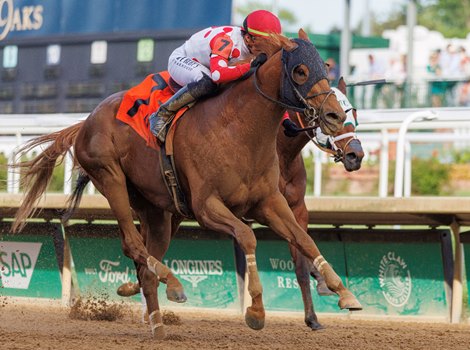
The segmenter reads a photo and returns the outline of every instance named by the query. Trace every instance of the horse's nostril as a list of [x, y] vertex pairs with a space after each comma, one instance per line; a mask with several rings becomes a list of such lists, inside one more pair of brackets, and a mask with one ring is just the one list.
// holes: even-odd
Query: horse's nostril
[[346, 154], [346, 158], [351, 161], [353, 161], [357, 159], [358, 158], [356, 154], [352, 152], [353, 153], [348, 153]]
[[338, 113], [329, 111], [331, 112], [325, 112], [323, 123], [324, 129], [322, 126], [322, 131], [326, 132], [328, 135], [332, 135], [342, 128], [344, 120], [341, 117]]
[[327, 119], [331, 120], [332, 121], [341, 121], [341, 118], [339, 114], [335, 112], [327, 112], [326, 115]]

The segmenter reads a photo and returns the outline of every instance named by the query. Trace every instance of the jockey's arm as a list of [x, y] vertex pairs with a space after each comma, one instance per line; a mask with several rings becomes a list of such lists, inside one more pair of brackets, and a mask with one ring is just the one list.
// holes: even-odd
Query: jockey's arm
[[291, 120], [289, 115], [287, 111], [286, 111], [283, 116], [281, 123], [284, 128], [284, 134], [289, 137], [293, 137], [297, 136], [300, 131], [299, 127]]
[[238, 65], [229, 66], [229, 59], [233, 46], [233, 42], [228, 35], [215, 36], [210, 44], [211, 48], [210, 68], [212, 80], [217, 83], [223, 83], [235, 80], [237, 79], [247, 72], [250, 68], [250, 63], [246, 63]]

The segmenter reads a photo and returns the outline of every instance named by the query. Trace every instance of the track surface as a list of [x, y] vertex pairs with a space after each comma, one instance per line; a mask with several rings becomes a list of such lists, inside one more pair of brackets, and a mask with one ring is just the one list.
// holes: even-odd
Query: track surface
[[301, 316], [283, 318], [268, 314], [265, 328], [261, 331], [254, 331], [245, 326], [243, 317], [239, 315], [208, 314], [183, 311], [176, 311], [183, 324], [166, 326], [168, 336], [166, 340], [159, 342], [152, 341], [149, 326], [141, 323], [139, 312], [134, 309], [126, 308], [125, 317], [117, 321], [95, 321], [73, 320], [69, 318], [69, 309], [45, 305], [31, 305], [3, 301], [0, 305], [0, 349], [78, 349], [82, 350], [117, 349], [129, 350], [134, 349], [273, 349], [352, 349], [356, 350], [379, 349], [433, 349], [466, 350], [470, 349], [470, 324], [452, 325], [440, 323], [424, 323], [350, 320], [343, 318], [320, 318], [327, 329], [316, 332], [310, 331], [305, 327]]

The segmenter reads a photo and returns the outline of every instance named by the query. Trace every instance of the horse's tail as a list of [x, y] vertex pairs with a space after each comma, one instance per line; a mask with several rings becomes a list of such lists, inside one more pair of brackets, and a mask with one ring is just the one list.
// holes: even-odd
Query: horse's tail
[[81, 169], [79, 171], [79, 175], [77, 179], [75, 188], [72, 195], [69, 199], [67, 203], [67, 208], [62, 215], [61, 220], [64, 225], [67, 221], [71, 218], [79, 204], [81, 200], [84, 190], [86, 186], [90, 181], [90, 177]]
[[63, 162], [64, 156], [74, 144], [79, 131], [83, 125], [83, 121], [60, 131], [38, 137], [31, 140], [18, 150], [18, 154], [26, 153], [31, 151], [36, 147], [49, 143], [51, 143], [45, 150], [33, 159], [13, 165], [19, 171], [24, 171], [21, 178], [21, 184], [25, 190], [26, 195], [23, 200], [21, 205], [16, 213], [14, 221], [11, 228], [11, 232], [18, 232], [22, 230], [26, 223], [26, 219], [34, 215], [38, 201], [45, 192], [50, 181], [55, 167]]

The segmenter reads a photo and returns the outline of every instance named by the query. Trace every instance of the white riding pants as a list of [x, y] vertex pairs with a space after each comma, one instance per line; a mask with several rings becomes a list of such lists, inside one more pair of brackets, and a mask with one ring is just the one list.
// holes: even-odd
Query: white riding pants
[[202, 78], [204, 73], [210, 77], [211, 73], [209, 69], [205, 66], [199, 63], [184, 55], [184, 51], [176, 49], [169, 57], [168, 70], [173, 80], [181, 86], [184, 86], [192, 82], [198, 81]]

